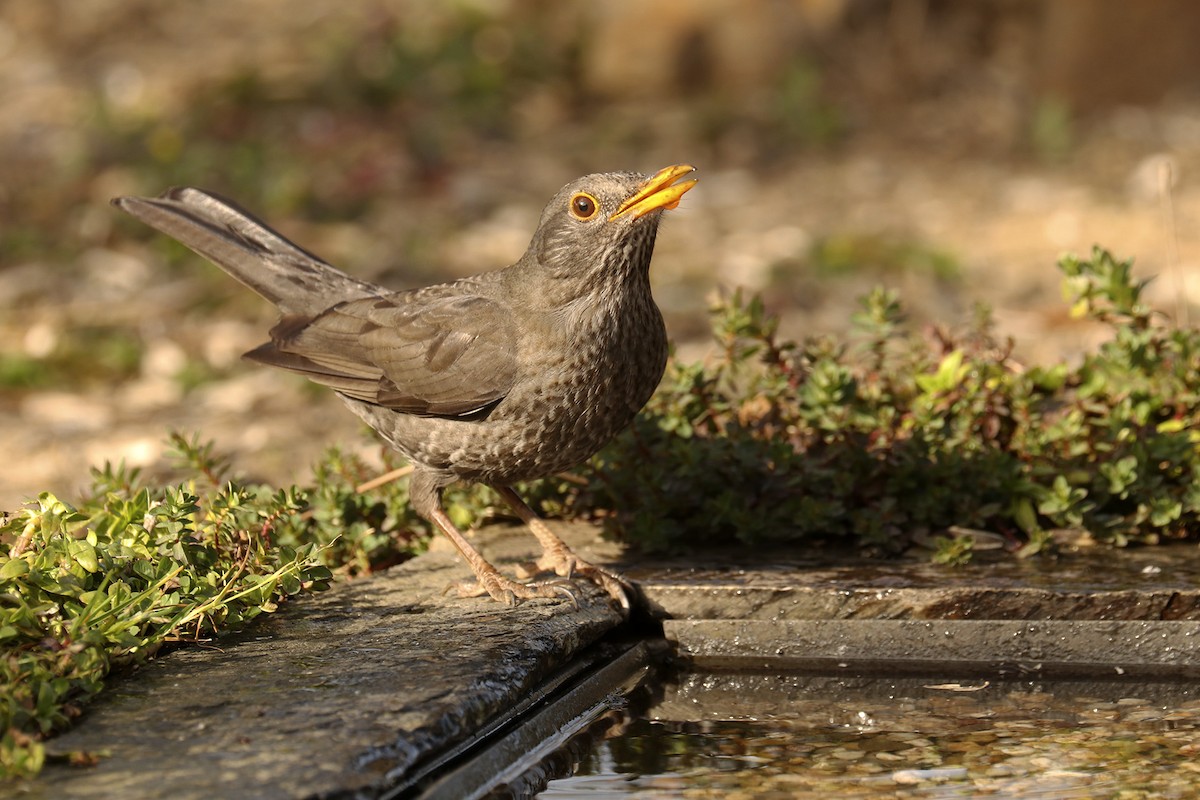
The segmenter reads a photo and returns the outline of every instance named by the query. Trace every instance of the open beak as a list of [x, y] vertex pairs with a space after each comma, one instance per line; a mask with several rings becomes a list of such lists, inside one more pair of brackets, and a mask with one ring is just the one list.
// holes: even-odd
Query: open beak
[[681, 197], [697, 183], [696, 179], [675, 183], [681, 178], [695, 171], [692, 165], [676, 165], [662, 169], [644, 183], [637, 192], [623, 202], [609, 219], [612, 221], [631, 213], [635, 220], [657, 209], [674, 209], [679, 204]]

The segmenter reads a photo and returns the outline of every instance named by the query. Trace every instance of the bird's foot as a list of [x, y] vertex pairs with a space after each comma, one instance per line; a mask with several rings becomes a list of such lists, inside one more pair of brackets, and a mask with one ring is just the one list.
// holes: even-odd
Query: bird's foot
[[565, 598], [571, 601], [575, 608], [579, 607], [578, 589], [570, 580], [556, 579], [523, 583], [511, 580], [498, 573], [478, 575], [475, 580], [463, 582], [456, 586], [459, 597], [479, 597], [487, 595], [509, 607], [515, 606], [524, 600], [536, 598]]
[[532, 565], [535, 569], [532, 574], [539, 572], [552, 572], [568, 580], [583, 578], [597, 585], [618, 604], [623, 616], [628, 617], [631, 607], [631, 598], [636, 591], [628, 580], [616, 573], [595, 565], [581, 558], [565, 545], [561, 548], [547, 549]]
[[567, 598], [578, 609], [579, 588], [569, 580], [557, 579], [524, 583], [511, 580], [503, 575], [470, 544], [440, 507], [435, 507], [429, 517], [455, 546], [470, 566], [476, 580], [458, 586], [458, 594], [463, 597], [475, 597], [487, 595], [509, 607], [517, 606], [522, 600], [536, 598]]
[[614, 573], [583, 560], [557, 535], [533, 511], [510, 486], [491, 484], [501, 497], [516, 513], [538, 540], [544, 551], [534, 564], [541, 571], [551, 571], [568, 580], [578, 577], [591, 581], [604, 591], [616, 604], [622, 616], [628, 619], [632, 605], [631, 598], [636, 596], [636, 590], [628, 580]]

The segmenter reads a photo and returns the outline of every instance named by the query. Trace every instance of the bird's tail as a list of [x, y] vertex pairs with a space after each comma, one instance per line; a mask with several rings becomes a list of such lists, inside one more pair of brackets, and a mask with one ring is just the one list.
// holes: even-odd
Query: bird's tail
[[277, 306], [285, 314], [315, 315], [341, 301], [381, 294], [383, 289], [351, 277], [289, 241], [231, 201], [198, 189], [185, 187], [169, 189], [157, 198], [121, 197], [113, 199], [113, 204], [163, 233], [167, 234], [219, 266], [242, 283]]

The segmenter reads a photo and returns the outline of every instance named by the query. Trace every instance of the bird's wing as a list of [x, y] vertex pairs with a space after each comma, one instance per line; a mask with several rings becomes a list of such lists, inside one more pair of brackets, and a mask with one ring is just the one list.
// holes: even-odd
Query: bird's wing
[[272, 341], [246, 354], [249, 359], [299, 373], [352, 398], [417, 415], [442, 416], [467, 416], [492, 406], [506, 395], [517, 379], [516, 334], [510, 313], [498, 302], [472, 294], [437, 295], [426, 290], [342, 302], [314, 317], [286, 316], [271, 330]]

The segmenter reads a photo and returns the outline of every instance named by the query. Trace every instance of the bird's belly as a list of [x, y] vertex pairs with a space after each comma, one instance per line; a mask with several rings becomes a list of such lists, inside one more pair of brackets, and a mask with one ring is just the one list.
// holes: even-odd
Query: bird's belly
[[509, 395], [480, 427], [487, 430], [469, 438], [481, 444], [492, 439], [485, 461], [479, 461], [471, 441], [465, 442], [452, 469], [466, 479], [512, 482], [543, 477], [578, 466], [589, 458], [632, 421], [654, 387], [633, 394], [593, 382], [583, 387], [536, 387]]
[[486, 417], [475, 419], [420, 417], [343, 397], [353, 410], [415, 464], [461, 480], [501, 484], [541, 478], [575, 467], [587, 460], [630, 423], [656, 389], [665, 368], [668, 347], [660, 319], [655, 312], [644, 325], [610, 325], [609, 330], [634, 330], [641, 334], [636, 342], [597, 335], [572, 347], [546, 348], [546, 362], [526, 362], [523, 376]]
[[610, 380], [589, 380], [557, 383], [544, 381], [518, 385], [486, 418], [471, 420], [419, 417], [346, 398], [347, 405], [414, 463], [464, 480], [506, 484], [540, 478], [576, 467], [589, 458], [632, 421], [656, 387], [662, 372], [639, 377], [627, 374]]

